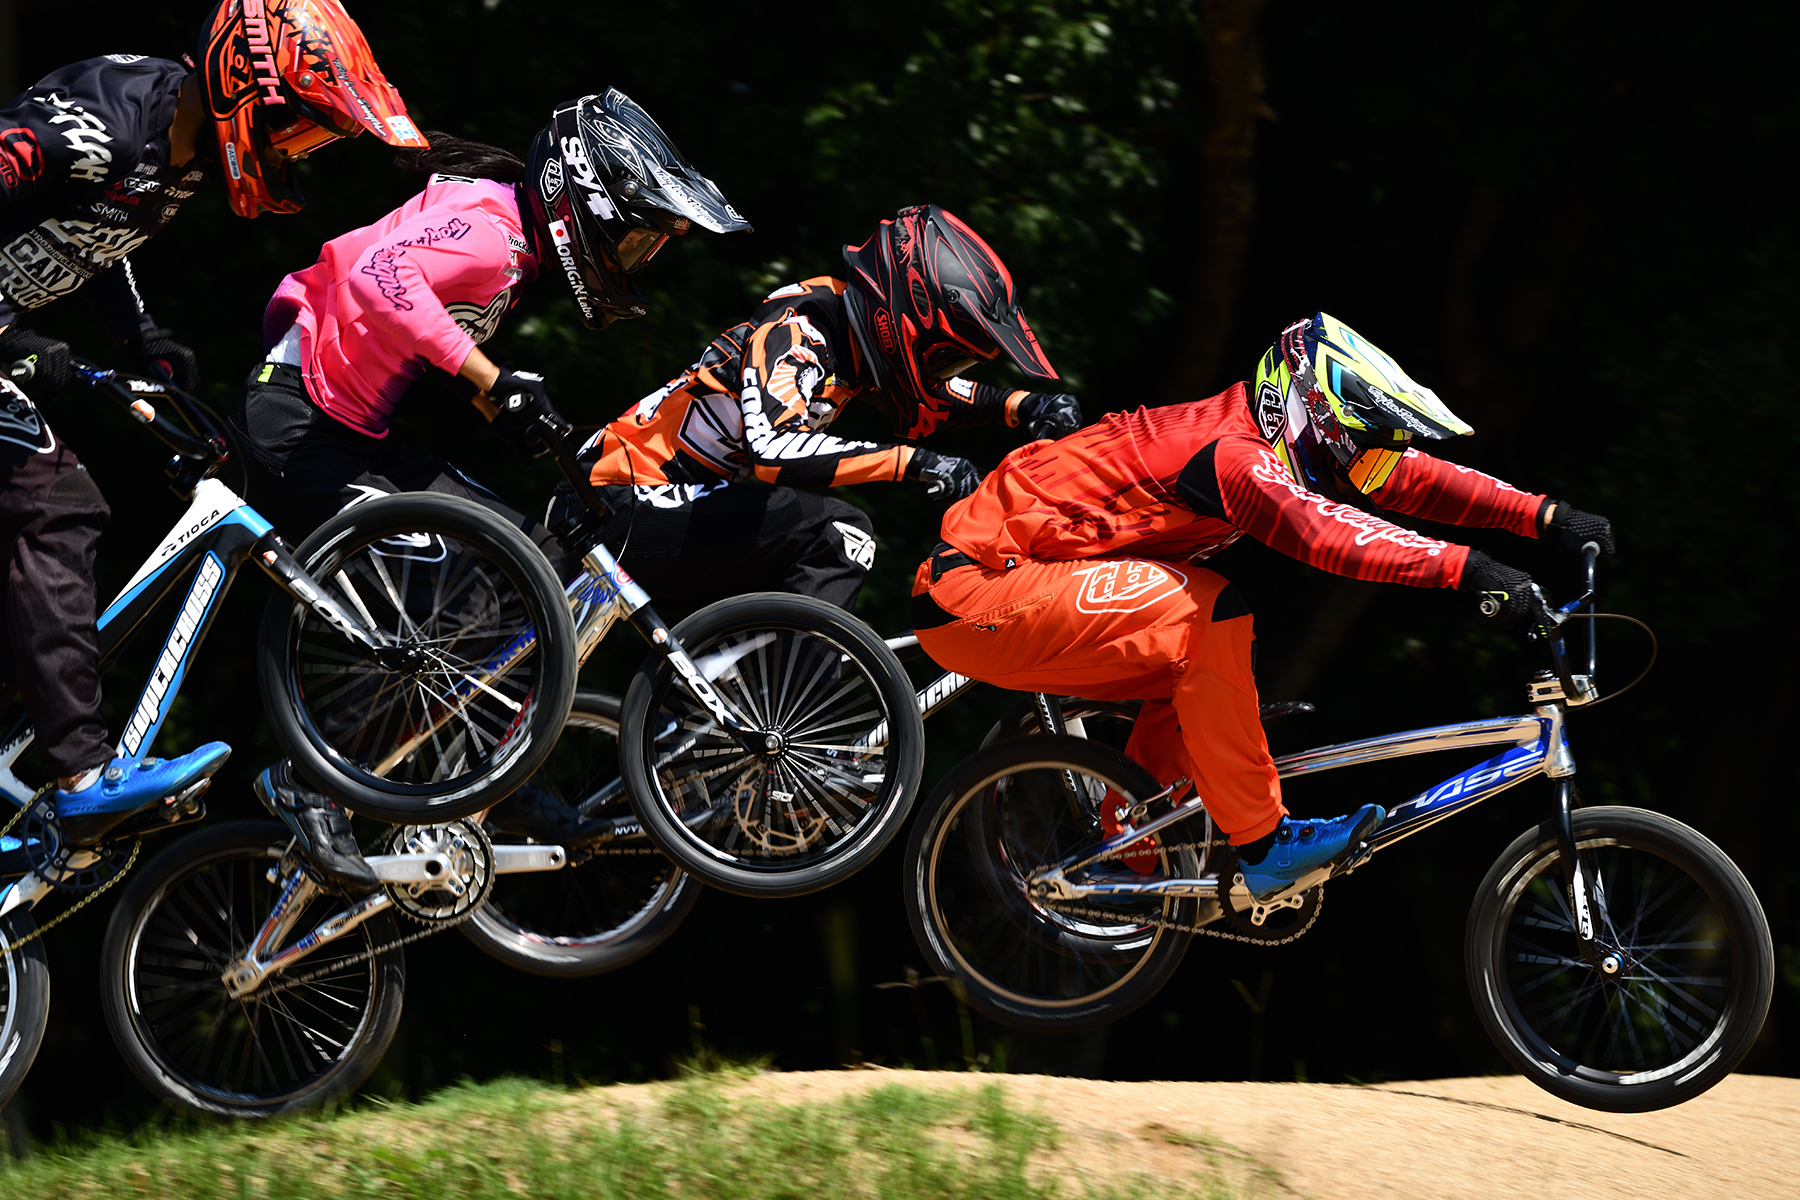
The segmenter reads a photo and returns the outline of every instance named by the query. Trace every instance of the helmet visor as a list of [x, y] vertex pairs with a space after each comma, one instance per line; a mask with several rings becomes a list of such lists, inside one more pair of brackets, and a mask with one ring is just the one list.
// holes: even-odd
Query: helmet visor
[[1397, 448], [1361, 448], [1352, 457], [1346, 467], [1346, 473], [1351, 483], [1363, 494], [1371, 494], [1385, 485], [1405, 454], [1405, 446]]
[[625, 233], [615, 248], [615, 254], [621, 269], [626, 272], [632, 272], [646, 265], [668, 239], [669, 235], [655, 228], [647, 227], [634, 227]]
[[300, 158], [325, 145], [345, 135], [307, 119], [300, 119], [281, 129], [269, 131], [268, 146], [284, 158]]

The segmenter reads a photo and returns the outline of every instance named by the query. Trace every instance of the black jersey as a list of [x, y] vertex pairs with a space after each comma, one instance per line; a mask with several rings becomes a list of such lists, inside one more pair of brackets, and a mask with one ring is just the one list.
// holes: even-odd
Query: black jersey
[[36, 309], [93, 282], [85, 296], [114, 336], [123, 339], [151, 325], [125, 256], [162, 229], [204, 177], [197, 163], [171, 167], [169, 131], [187, 68], [178, 62], [133, 55], [109, 55], [68, 65], [48, 75], [0, 109], [0, 327], [9, 324], [21, 310]]

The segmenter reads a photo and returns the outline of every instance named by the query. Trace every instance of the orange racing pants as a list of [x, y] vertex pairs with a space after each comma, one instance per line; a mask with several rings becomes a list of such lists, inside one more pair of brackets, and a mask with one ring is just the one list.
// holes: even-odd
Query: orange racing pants
[[1022, 562], [1006, 571], [974, 564], [951, 567], [932, 580], [933, 559], [921, 564], [914, 586], [916, 632], [923, 649], [943, 668], [1009, 689], [1081, 696], [1097, 700], [1145, 699], [1125, 752], [1165, 785], [1185, 776], [1193, 780], [1216, 825], [1235, 844], [1249, 843], [1271, 832], [1285, 813], [1278, 776], [1261, 726], [1252, 664], [1253, 618], [1237, 592], [1219, 574], [1187, 564], [1125, 558]]

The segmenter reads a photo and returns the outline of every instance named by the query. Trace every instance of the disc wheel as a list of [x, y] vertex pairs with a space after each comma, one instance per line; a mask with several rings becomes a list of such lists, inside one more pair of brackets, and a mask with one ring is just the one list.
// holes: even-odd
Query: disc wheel
[[1771, 1001], [1774, 967], [1770, 933], [1760, 904], [1737, 866], [1703, 835], [1662, 814], [1625, 807], [1579, 808], [1572, 816], [1578, 859], [1588, 884], [1598, 952], [1592, 964], [1581, 957], [1553, 829], [1548, 823], [1517, 838], [1486, 875], [1468, 921], [1466, 971], [1477, 1012], [1501, 1051], [1526, 1077], [1555, 1096], [1587, 1107], [1614, 1112], [1646, 1112], [1684, 1102], [1711, 1087], [1739, 1064], [1760, 1032]]
[[[614, 838], [594, 847], [567, 847], [569, 864], [560, 870], [500, 875], [489, 901], [459, 928], [470, 941], [504, 964], [539, 975], [569, 977], [594, 975], [621, 968], [654, 950], [676, 930], [696, 903], [702, 888], [649, 842], [626, 798], [619, 768], [618, 742], [621, 702], [617, 697], [594, 691], [578, 691], [556, 748], [528, 786], [543, 787], [588, 817], [612, 821], [616, 830]], [[500, 832], [485, 826], [496, 845], [520, 844], [527, 838]]]
[[[905, 901], [915, 937], [934, 971], [959, 983], [971, 1006], [1014, 1028], [1043, 1031], [1076, 1031], [1108, 1023], [1139, 1007], [1163, 986], [1184, 955], [1191, 934], [1173, 926], [1193, 925], [1197, 918], [1197, 901], [1171, 897], [1092, 897], [1065, 902], [1033, 898], [1032, 874], [1101, 844], [1099, 804], [1110, 789], [1134, 804], [1162, 790], [1155, 780], [1132, 760], [1085, 739], [1046, 736], [1002, 741], [980, 751], [952, 770], [933, 792], [908, 841]], [[1159, 876], [1193, 877], [1201, 868], [1193, 850], [1158, 848]], [[1102, 877], [1130, 881], [1145, 879], [1115, 863], [1072, 870], [1071, 883]]]
[[20, 943], [37, 929], [29, 911], [20, 908], [0, 919], [0, 1107], [4, 1106], [21, 1085], [35, 1059], [49, 1020], [50, 982], [42, 939]]
[[395, 824], [436, 824], [471, 815], [507, 796], [536, 770], [555, 743], [575, 688], [574, 636], [568, 604], [543, 554], [521, 533], [494, 513], [464, 498], [430, 493], [400, 493], [354, 505], [325, 522], [295, 553], [303, 568], [340, 604], [379, 636], [382, 650], [372, 662], [310, 606], [278, 590], [264, 611], [257, 667], [266, 710], [281, 748], [313, 784], [359, 813]]
[[[292, 835], [276, 822], [234, 822], [198, 832], [164, 851], [127, 884], [109, 923], [102, 956], [103, 1007], [110, 1030], [127, 1063], [151, 1091], [178, 1108], [209, 1117], [260, 1118], [317, 1105], [354, 1091], [378, 1065], [393, 1037], [400, 1017], [404, 979], [403, 951], [395, 948], [359, 962], [360, 957], [398, 939], [396, 923], [386, 911], [377, 914], [240, 999], [229, 996], [221, 974], [242, 956], [282, 891], [267, 875], [280, 861]], [[290, 944], [345, 907], [344, 899], [322, 892], [301, 907], [283, 944]], [[292, 983], [301, 975], [317, 975], [307, 983]]]
[[757, 593], [718, 602], [691, 616], [673, 631], [703, 679], [763, 740], [754, 751], [741, 746], [686, 689], [667, 660], [654, 654], [635, 677], [625, 700], [621, 743], [626, 784], [649, 836], [677, 865], [706, 883], [747, 896], [790, 896], [815, 891], [847, 878], [872, 860], [896, 836], [916, 794], [923, 765], [923, 727], [909, 682], [892, 651], [861, 622], [823, 601], [782, 593]]

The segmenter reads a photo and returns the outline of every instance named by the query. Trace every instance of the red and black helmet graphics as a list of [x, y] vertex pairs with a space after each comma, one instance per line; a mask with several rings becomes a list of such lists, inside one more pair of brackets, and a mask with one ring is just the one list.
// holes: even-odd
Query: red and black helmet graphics
[[694, 223], [719, 233], [751, 229], [710, 180], [698, 172], [643, 109], [614, 87], [603, 93], [561, 103], [531, 145], [524, 184], [545, 258], [553, 256], [573, 295], [584, 325], [598, 329], [616, 319], [643, 316], [649, 307], [630, 276], [647, 265], [669, 236], [684, 234]]
[[893, 220], [884, 220], [865, 244], [843, 248], [850, 273], [847, 294], [855, 337], [878, 387], [895, 401], [903, 430], [914, 423], [907, 403], [927, 396], [929, 387], [981, 361], [1004, 357], [1032, 380], [1048, 382], [1058, 378], [1018, 306], [1013, 279], [998, 255], [966, 223], [935, 205], [902, 208]]

